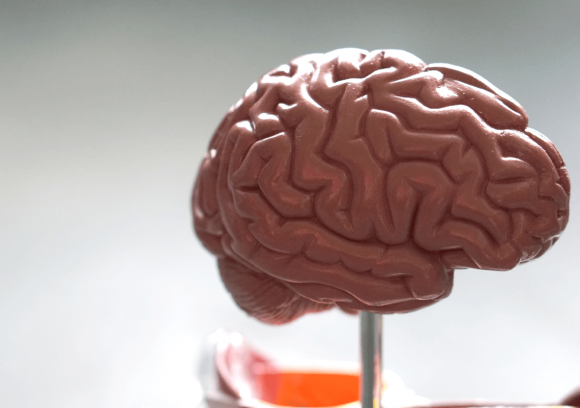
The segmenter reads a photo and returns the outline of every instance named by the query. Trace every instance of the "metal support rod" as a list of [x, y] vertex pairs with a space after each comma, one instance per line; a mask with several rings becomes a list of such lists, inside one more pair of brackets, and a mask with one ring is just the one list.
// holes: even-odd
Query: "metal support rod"
[[361, 362], [360, 399], [362, 408], [380, 408], [382, 381], [382, 367], [381, 354], [382, 332], [382, 315], [364, 311], [360, 313], [360, 328]]

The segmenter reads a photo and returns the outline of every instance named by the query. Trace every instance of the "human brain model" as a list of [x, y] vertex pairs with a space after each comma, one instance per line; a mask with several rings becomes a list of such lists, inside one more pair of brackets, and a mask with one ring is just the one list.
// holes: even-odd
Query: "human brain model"
[[560, 154], [547, 138], [527, 126], [527, 114], [516, 101], [470, 70], [447, 64], [426, 64], [410, 53], [394, 50], [340, 49], [330, 53], [305, 55], [261, 77], [227, 113], [215, 133], [200, 168], [192, 200], [195, 230], [205, 247], [217, 256], [222, 280], [239, 307], [262, 322], [273, 324], [287, 323], [306, 313], [322, 311], [336, 306], [350, 313], [363, 310], [379, 313], [409, 312], [424, 307], [450, 295], [455, 269], [471, 268], [505, 271], [542, 255], [557, 239], [568, 221], [570, 182]]

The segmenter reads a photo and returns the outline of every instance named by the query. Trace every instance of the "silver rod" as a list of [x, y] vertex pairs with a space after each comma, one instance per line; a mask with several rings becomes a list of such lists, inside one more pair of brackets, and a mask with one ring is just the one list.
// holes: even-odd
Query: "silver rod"
[[382, 363], [381, 359], [382, 327], [382, 315], [364, 311], [360, 313], [360, 332], [361, 354], [361, 363], [360, 398], [362, 408], [380, 408], [382, 381]]

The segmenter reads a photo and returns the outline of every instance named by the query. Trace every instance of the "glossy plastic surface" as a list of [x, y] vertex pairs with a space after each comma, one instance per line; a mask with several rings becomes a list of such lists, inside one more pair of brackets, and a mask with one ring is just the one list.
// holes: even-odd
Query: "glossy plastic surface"
[[249, 314], [266, 323], [279, 324], [291, 321], [306, 313], [322, 311], [337, 306], [348, 312], [365, 310], [384, 314], [413, 311], [443, 299], [451, 293], [454, 269], [470, 268], [507, 270], [541, 255], [556, 241], [568, 221], [570, 184], [564, 163], [554, 145], [545, 137], [527, 126], [527, 114], [517, 102], [472, 71], [446, 64], [427, 64], [405, 51], [343, 49], [328, 53], [303, 56], [268, 73], [251, 86], [242, 99], [231, 108], [216, 131], [200, 169], [192, 200], [195, 230], [205, 246], [217, 256], [222, 279], [238, 305]]

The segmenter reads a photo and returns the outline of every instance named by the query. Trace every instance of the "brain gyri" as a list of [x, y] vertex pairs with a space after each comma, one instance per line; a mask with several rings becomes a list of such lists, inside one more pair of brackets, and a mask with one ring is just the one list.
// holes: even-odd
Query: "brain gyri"
[[507, 270], [541, 255], [556, 241], [568, 221], [570, 182], [560, 154], [546, 137], [527, 126], [527, 114], [516, 101], [473, 72], [448, 64], [427, 64], [405, 51], [343, 49], [328, 53], [305, 55], [262, 76], [228, 112], [214, 134], [199, 171], [192, 202], [195, 230], [205, 247], [217, 256], [222, 280], [238, 305], [249, 314], [268, 324], [288, 323], [306, 313], [326, 310], [336, 306], [349, 313], [364, 310], [380, 313], [408, 312], [433, 304], [451, 293], [454, 269], [469, 268]]

